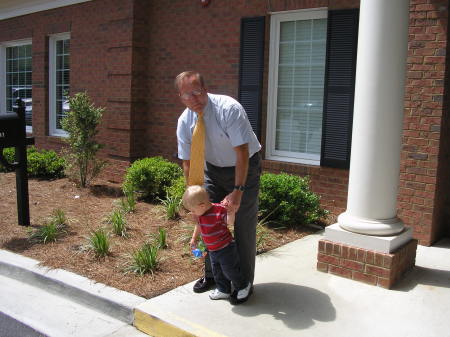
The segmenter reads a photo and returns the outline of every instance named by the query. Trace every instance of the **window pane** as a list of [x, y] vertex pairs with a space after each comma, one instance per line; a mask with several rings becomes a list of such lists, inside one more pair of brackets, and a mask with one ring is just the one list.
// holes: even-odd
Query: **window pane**
[[32, 61], [31, 44], [15, 46], [6, 48], [6, 105], [6, 112], [12, 112], [17, 107], [16, 102], [18, 98], [22, 99], [25, 105], [25, 109], [26, 125], [31, 126], [32, 120], [32, 68], [31, 70]]
[[55, 103], [56, 111], [54, 112], [55, 116], [55, 129], [61, 129], [61, 120], [66, 116], [67, 108], [65, 93], [69, 91], [70, 87], [70, 39], [65, 39], [56, 41], [55, 70], [56, 77], [55, 80]]
[[303, 20], [284, 22], [280, 22], [279, 60], [278, 69], [277, 98], [277, 111], [275, 145], [276, 150], [295, 153], [301, 158], [302, 154], [313, 155], [320, 155], [322, 128], [322, 114], [325, 67], [326, 39], [326, 19], [316, 19], [312, 20]]

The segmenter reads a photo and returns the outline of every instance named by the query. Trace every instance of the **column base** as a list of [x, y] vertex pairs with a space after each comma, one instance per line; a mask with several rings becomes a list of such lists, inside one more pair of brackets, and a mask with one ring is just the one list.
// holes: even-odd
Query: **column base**
[[381, 252], [370, 249], [355, 246], [339, 242], [335, 242], [325, 239], [319, 240], [317, 270], [373, 285], [389, 289], [397, 282], [399, 281], [406, 272], [414, 267], [417, 247], [417, 240], [411, 239], [391, 253]]
[[368, 235], [356, 233], [343, 229], [341, 225], [337, 223], [326, 227], [324, 238], [327, 240], [334, 242], [338, 242], [375, 251], [386, 253], [391, 253], [401, 246], [412, 239], [412, 229], [409, 227], [404, 227], [403, 231], [397, 235], [385, 236], [380, 236]]
[[368, 219], [355, 216], [350, 213], [346, 211], [338, 216], [338, 222], [341, 227], [346, 230], [351, 232], [363, 234], [367, 235], [388, 236], [395, 235], [402, 232], [404, 227], [403, 223], [400, 219], [396, 217], [388, 219]]

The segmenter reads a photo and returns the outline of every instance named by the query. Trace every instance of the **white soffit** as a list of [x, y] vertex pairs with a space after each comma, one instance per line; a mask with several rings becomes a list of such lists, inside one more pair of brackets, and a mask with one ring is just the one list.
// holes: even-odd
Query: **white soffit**
[[91, 0], [29, 0], [0, 0], [0, 20], [2, 20], [15, 17], [33, 13], [66, 6], [79, 3], [86, 2]]

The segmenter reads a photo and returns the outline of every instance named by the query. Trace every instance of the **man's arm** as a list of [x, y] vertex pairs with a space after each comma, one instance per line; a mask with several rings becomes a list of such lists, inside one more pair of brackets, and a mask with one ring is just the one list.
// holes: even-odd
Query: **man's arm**
[[182, 165], [184, 175], [186, 184], [187, 186], [189, 176], [190, 162], [190, 160], [183, 160]]
[[[249, 155], [248, 144], [243, 144], [234, 148], [236, 154], [235, 177], [235, 185], [245, 185], [247, 177], [248, 170], [249, 164]], [[233, 212], [237, 212], [239, 208], [241, 202], [242, 194], [245, 192], [238, 190], [234, 189], [230, 194], [226, 196], [224, 200], [225, 201], [224, 205], [228, 208], [227, 209]]]

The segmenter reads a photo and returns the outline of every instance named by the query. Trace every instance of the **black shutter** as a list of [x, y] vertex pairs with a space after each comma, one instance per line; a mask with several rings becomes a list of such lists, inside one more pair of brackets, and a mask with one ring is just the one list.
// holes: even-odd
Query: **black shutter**
[[240, 57], [239, 80], [239, 86], [238, 99], [244, 108], [247, 114], [253, 129], [259, 140], [260, 138], [260, 128], [261, 104], [263, 80], [264, 54], [264, 45], [265, 17], [255, 17], [251, 18], [241, 18], [241, 36]]
[[358, 29], [359, 9], [351, 9], [349, 10], [333, 10], [328, 12], [327, 48], [325, 82], [323, 127], [322, 136], [321, 163], [322, 166], [341, 168], [349, 168], [351, 145], [354, 95]]

